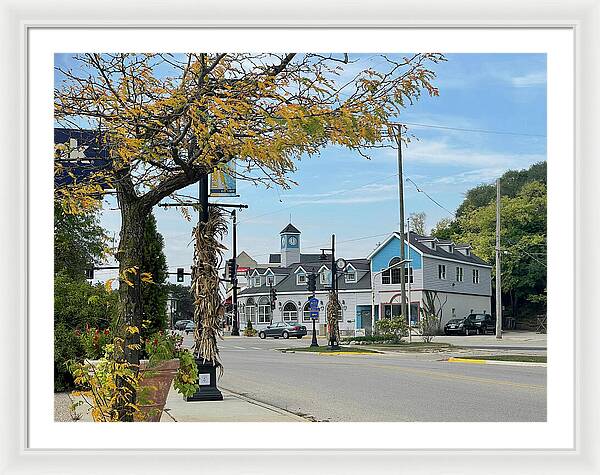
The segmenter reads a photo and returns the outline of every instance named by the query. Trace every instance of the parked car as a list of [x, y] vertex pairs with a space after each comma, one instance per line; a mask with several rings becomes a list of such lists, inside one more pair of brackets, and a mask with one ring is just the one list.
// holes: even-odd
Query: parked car
[[444, 327], [444, 335], [459, 334], [465, 334], [464, 322], [465, 318], [455, 318], [457, 319], [452, 319], [448, 321]]
[[188, 334], [191, 332], [195, 331], [196, 327], [196, 325], [194, 322], [190, 321], [191, 322], [187, 323], [184, 329], [185, 333]]
[[175, 322], [174, 327], [175, 330], [184, 330], [187, 324], [193, 321], [191, 320], [186, 319], [182, 320], [179, 320]]
[[463, 324], [466, 332], [465, 334], [471, 333], [475, 333], [485, 335], [489, 331], [495, 334], [496, 320], [492, 315], [486, 314], [471, 314], [466, 316]]
[[265, 339], [267, 337], [281, 338], [287, 339], [291, 336], [295, 337], [299, 339], [308, 334], [307, 331], [306, 326], [302, 325], [297, 322], [276, 322], [269, 325], [264, 329], [259, 331], [258, 335], [261, 339]]

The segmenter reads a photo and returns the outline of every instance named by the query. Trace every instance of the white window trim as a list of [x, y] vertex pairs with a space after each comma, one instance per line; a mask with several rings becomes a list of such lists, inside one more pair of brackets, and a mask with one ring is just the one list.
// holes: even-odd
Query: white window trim
[[[303, 285], [307, 284], [307, 274], [303, 272], [301, 273], [297, 273], [296, 276], [296, 285]], [[303, 278], [303, 281], [300, 281], [300, 278]]]
[[[270, 303], [267, 299], [265, 304], [265, 298], [260, 298], [258, 304], [257, 323], [260, 324], [269, 323], [271, 320], [271, 308]], [[261, 299], [263, 301], [261, 304]]]
[[[357, 273], [355, 268], [350, 264], [349, 263], [345, 270], [346, 274], [351, 268], [351, 273], [345, 275], [345, 282], [348, 283], [356, 283], [357, 281]], [[349, 278], [351, 274], [354, 278], [350, 279]]]
[[472, 280], [474, 284], [479, 284], [480, 282], [480, 276], [479, 269], [472, 269]]
[[[283, 305], [282, 310], [283, 321], [297, 321], [298, 319], [298, 309], [297, 305], [293, 302], [292, 301], [288, 301]], [[290, 303], [293, 305], [294, 309], [293, 311], [285, 310], [285, 307]]]
[[259, 287], [261, 286], [261, 279], [260, 275], [253, 277], [253, 280], [254, 286]]
[[444, 264], [438, 264], [438, 279], [441, 280], [446, 280], [446, 265]]
[[457, 282], [463, 282], [464, 280], [464, 268], [460, 266], [457, 266], [456, 269], [456, 273], [455, 277]]

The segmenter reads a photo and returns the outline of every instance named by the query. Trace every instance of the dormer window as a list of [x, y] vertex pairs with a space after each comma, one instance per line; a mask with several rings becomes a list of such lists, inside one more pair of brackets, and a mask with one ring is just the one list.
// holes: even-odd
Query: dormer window
[[346, 269], [345, 282], [348, 283], [355, 283], [357, 279], [356, 271], [350, 264]]
[[273, 285], [275, 284], [274, 280], [274, 276], [272, 275], [268, 275], [266, 278], [266, 285], [268, 286]]
[[466, 256], [470, 256], [471, 254], [471, 247], [468, 245], [458, 245], [454, 247], [456, 250]]
[[330, 278], [330, 274], [331, 274], [330, 270], [326, 267], [324, 266], [323, 265], [319, 271], [319, 275], [320, 283], [324, 285], [329, 284], [331, 279]]
[[254, 286], [259, 287], [261, 284], [261, 280], [260, 276], [257, 276], [253, 278], [254, 284]]
[[304, 272], [300, 272], [296, 274], [296, 281], [297, 285], [302, 285], [306, 284], [307, 280], [306, 274]]

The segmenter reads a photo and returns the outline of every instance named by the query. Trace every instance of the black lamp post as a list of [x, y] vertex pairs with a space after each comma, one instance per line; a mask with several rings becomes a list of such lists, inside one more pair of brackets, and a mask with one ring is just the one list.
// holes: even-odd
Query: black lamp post
[[[321, 248], [322, 253], [321, 256], [321, 260], [326, 260], [325, 251], [331, 251], [331, 285], [330, 289], [335, 295], [337, 300], [338, 285], [337, 284], [337, 268], [335, 256], [335, 236], [336, 235], [332, 234], [332, 241], [331, 248]], [[328, 346], [329, 350], [340, 350], [339, 343], [333, 332], [330, 332]]]
[[[315, 298], [316, 286], [316, 279], [317, 277], [313, 270], [308, 276], [308, 289], [312, 294], [312, 298]], [[317, 337], [316, 332], [316, 320], [312, 314], [312, 310], [310, 310], [311, 314], [312, 326], [312, 336], [311, 347], [318, 347]]]

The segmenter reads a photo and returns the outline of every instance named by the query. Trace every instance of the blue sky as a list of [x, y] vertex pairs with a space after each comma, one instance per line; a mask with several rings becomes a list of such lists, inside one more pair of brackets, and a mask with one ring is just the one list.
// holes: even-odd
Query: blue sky
[[[409, 178], [447, 209], [453, 212], [462, 201], [467, 190], [480, 184], [492, 182], [508, 169], [523, 169], [546, 158], [546, 56], [542, 54], [449, 54], [446, 61], [433, 66], [437, 74], [435, 84], [440, 90], [439, 98], [424, 96], [412, 106], [408, 106], [399, 118], [401, 122], [456, 128], [518, 133], [523, 135], [494, 134], [416, 126], [408, 126], [412, 141], [403, 150], [405, 178]], [[297, 171], [291, 178], [299, 184], [290, 190], [265, 189], [244, 182], [237, 185], [240, 197], [223, 201], [249, 204], [249, 208], [238, 214], [238, 250], [244, 250], [259, 261], [266, 262], [269, 252], [279, 252], [279, 232], [290, 221], [302, 232], [301, 245], [306, 252], [318, 252], [318, 248], [329, 246], [332, 232], [338, 241], [339, 255], [349, 258], [366, 257], [385, 236], [398, 228], [398, 191], [396, 151], [391, 148], [371, 150], [369, 161], [357, 153], [337, 147], [328, 147], [315, 157], [300, 157]], [[157, 208], [155, 212], [159, 229], [165, 238], [167, 259], [171, 269], [191, 266], [193, 251], [190, 241], [191, 228], [197, 218], [194, 212], [191, 224], [175, 209]], [[429, 230], [440, 219], [451, 216], [416, 190], [413, 184], [405, 181], [405, 213], [425, 211]], [[111, 202], [102, 215], [102, 224], [118, 237], [119, 213]], [[371, 55], [364, 55], [356, 66], [378, 65]], [[224, 243], [230, 248], [231, 235], [227, 235]], [[196, 196], [195, 186], [185, 191]]]

